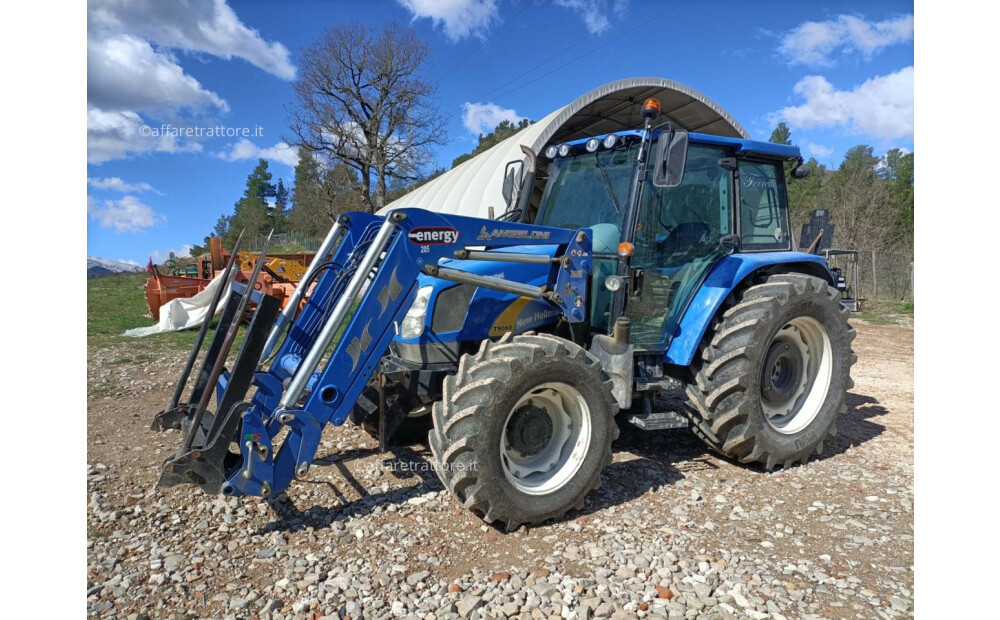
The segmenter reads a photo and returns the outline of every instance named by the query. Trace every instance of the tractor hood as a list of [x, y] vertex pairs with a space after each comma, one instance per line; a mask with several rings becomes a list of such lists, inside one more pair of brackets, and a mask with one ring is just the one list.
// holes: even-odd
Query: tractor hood
[[[418, 277], [419, 289], [430, 287], [430, 293], [424, 323], [424, 330], [419, 336], [408, 338], [399, 335], [393, 340], [398, 343], [421, 344], [476, 340], [499, 337], [510, 331], [522, 331], [553, 322], [558, 318], [558, 310], [546, 301], [464, 284], [459, 284], [425, 275]], [[550, 264], [452, 259], [443, 261], [439, 264], [478, 275], [491, 276], [541, 287], [548, 282], [552, 270], [557, 268]], [[553, 256], [558, 249], [555, 245], [531, 246], [515, 246], [492, 251], [499, 254], [505, 252]]]

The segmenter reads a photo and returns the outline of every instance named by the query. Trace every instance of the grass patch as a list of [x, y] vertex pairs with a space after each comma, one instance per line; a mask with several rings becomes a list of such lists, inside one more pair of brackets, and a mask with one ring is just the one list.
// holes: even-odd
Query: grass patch
[[864, 305], [865, 311], [873, 314], [888, 315], [899, 315], [914, 316], [914, 302], [908, 302], [885, 300], [865, 300]]
[[875, 314], [871, 312], [860, 312], [852, 314], [852, 317], [873, 325], [893, 325], [897, 323], [890, 317], [880, 314]]
[[852, 315], [856, 318], [873, 325], [884, 325], [911, 324], [914, 314], [914, 302], [883, 300], [866, 300], [863, 305], [865, 311]]
[[[131, 354], [114, 361], [113, 364], [143, 363], [156, 359], [156, 351], [164, 347], [174, 350], [188, 350], [192, 348], [197, 336], [198, 328], [138, 338], [126, 337], [121, 334], [128, 329], [153, 325], [155, 321], [149, 316], [144, 291], [144, 285], [148, 277], [146, 273], [114, 275], [91, 279], [87, 283], [87, 324], [88, 346], [103, 346], [129, 343]], [[239, 334], [232, 348], [235, 352], [242, 343], [242, 334]]]

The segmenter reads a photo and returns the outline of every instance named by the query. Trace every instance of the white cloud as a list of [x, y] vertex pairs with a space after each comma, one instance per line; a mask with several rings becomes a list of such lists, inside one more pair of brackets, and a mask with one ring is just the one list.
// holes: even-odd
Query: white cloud
[[833, 154], [833, 148], [818, 144], [812, 143], [808, 143], [805, 148], [809, 154], [817, 158], [822, 159], [826, 158]]
[[801, 64], [825, 66], [833, 65], [834, 61], [830, 56], [838, 51], [842, 54], [860, 53], [865, 60], [869, 60], [884, 47], [912, 40], [914, 32], [914, 18], [912, 14], [878, 22], [869, 22], [855, 16], [844, 15], [822, 22], [805, 22], [786, 34], [781, 41], [779, 52], [792, 65]]
[[150, 191], [160, 193], [146, 182], [141, 182], [134, 184], [126, 182], [118, 177], [109, 177], [103, 178], [87, 177], [87, 184], [96, 189], [104, 189], [124, 193]]
[[628, 0], [556, 0], [556, 4], [562, 7], [570, 9], [580, 14], [589, 32], [593, 34], [604, 30], [611, 22], [609, 15], [621, 15], [628, 6]]
[[101, 39], [89, 39], [87, 45], [88, 103], [103, 110], [142, 110], [146, 111], [169, 110], [181, 107], [206, 109], [214, 108], [226, 113], [229, 108], [223, 99], [202, 87], [198, 81], [185, 73], [172, 57], [163, 52], [156, 52], [149, 42], [130, 35], [123, 34]]
[[471, 132], [477, 135], [492, 132], [501, 121], [506, 120], [516, 123], [523, 118], [513, 109], [503, 108], [492, 103], [476, 103], [464, 102], [463, 107], [463, 125]]
[[123, 157], [130, 153], [199, 151], [203, 149], [200, 143], [189, 141], [178, 141], [173, 135], [165, 134], [158, 137], [144, 136], [142, 130], [145, 122], [135, 111], [105, 111], [88, 105], [87, 116], [87, 161], [94, 164]]
[[291, 63], [288, 49], [280, 43], [263, 41], [259, 32], [244, 25], [225, 0], [189, 0], [185, 2], [164, 2], [160, 0], [91, 0], [88, 4], [88, 30], [101, 30], [134, 34], [164, 47], [206, 53], [225, 59], [240, 58], [269, 73], [286, 80], [294, 79], [296, 71]]
[[153, 226], [165, 220], [163, 216], [154, 212], [152, 208], [146, 205], [133, 196], [128, 195], [119, 200], [109, 200], [99, 201], [90, 196], [87, 197], [87, 209], [89, 217], [96, 220], [101, 228], [113, 229], [117, 232], [136, 232]]
[[171, 248], [166, 250], [154, 250], [150, 252], [150, 257], [155, 264], [159, 265], [170, 258], [170, 253], [173, 252], [176, 258], [191, 257], [192, 244], [183, 244], [180, 249]]
[[442, 27], [447, 38], [455, 42], [471, 36], [485, 37], [490, 27], [498, 20], [498, 0], [397, 0], [403, 7], [410, 11], [414, 20], [424, 18], [431, 19], [435, 27]]
[[877, 139], [890, 140], [900, 138], [912, 138], [914, 134], [914, 68], [910, 66], [888, 75], [872, 78], [850, 90], [838, 90], [823, 76], [808, 76], [799, 81], [793, 91], [805, 99], [805, 104], [784, 108], [770, 115], [771, 124], [783, 120], [792, 128], [832, 127], [841, 126], [854, 133], [863, 133]]
[[155, 152], [200, 151], [202, 146], [195, 139], [179, 140], [170, 136], [142, 136], [139, 129], [150, 120], [163, 121], [179, 126], [189, 126], [202, 121], [213, 123], [213, 114], [224, 114], [230, 109], [226, 101], [184, 72], [171, 50], [189, 53], [206, 53], [225, 59], [240, 58], [283, 79], [294, 79], [296, 69], [290, 64], [288, 51], [281, 43], [264, 41], [257, 32], [244, 26], [224, 0], [191, 0], [181, 3], [140, 0], [133, 2], [114, 0], [92, 0], [88, 5], [88, 163], [98, 163], [133, 153]]
[[216, 153], [219, 158], [229, 161], [263, 158], [272, 161], [283, 163], [291, 167], [297, 166], [298, 160], [298, 152], [296, 148], [282, 141], [277, 143], [273, 147], [263, 148], [244, 138], [242, 138], [235, 143], [227, 146], [229, 150]]

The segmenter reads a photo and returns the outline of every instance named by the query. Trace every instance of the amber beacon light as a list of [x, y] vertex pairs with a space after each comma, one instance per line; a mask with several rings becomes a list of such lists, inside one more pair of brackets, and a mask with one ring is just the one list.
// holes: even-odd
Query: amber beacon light
[[661, 107], [659, 100], [655, 98], [649, 98], [644, 101], [641, 111], [642, 118], [646, 119], [655, 120], [660, 115]]

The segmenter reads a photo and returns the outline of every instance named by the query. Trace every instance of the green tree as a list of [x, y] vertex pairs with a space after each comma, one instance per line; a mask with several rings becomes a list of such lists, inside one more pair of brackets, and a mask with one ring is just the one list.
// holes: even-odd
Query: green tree
[[[224, 237], [227, 235], [232, 217], [222, 214], [217, 221], [213, 229], [212, 236], [219, 237]], [[206, 245], [207, 243], [208, 236], [206, 237]]]
[[[821, 203], [821, 187], [827, 175], [827, 170], [813, 157], [806, 164], [811, 170], [810, 176], [805, 179], [795, 179], [790, 173], [799, 165], [793, 161], [785, 161], [784, 170], [789, 206], [790, 225], [793, 232], [799, 231], [802, 225], [808, 221], [813, 210], [824, 207]], [[769, 138], [769, 142], [779, 144], [792, 145], [790, 130], [785, 122], [779, 122]]]
[[527, 119], [522, 119], [516, 123], [508, 120], [501, 121], [491, 133], [485, 135], [481, 134], [478, 137], [478, 144], [471, 152], [460, 155], [453, 160], [451, 167], [453, 168], [500, 143], [504, 140], [514, 135], [535, 122]]
[[289, 217], [291, 229], [311, 238], [319, 238], [324, 237], [338, 215], [348, 211], [365, 210], [359, 187], [360, 183], [357, 173], [350, 167], [342, 162], [328, 168], [305, 149], [300, 149], [300, 158], [295, 170], [295, 181], [291, 196], [291, 208]]
[[778, 123], [777, 127], [773, 131], [768, 142], [780, 144], [790, 145], [792, 144], [790, 137], [791, 133], [786, 123], [782, 121]]
[[283, 180], [279, 178], [278, 182], [274, 188], [274, 202], [269, 212], [271, 220], [271, 224], [275, 232], [285, 232], [289, 229], [289, 225], [287, 207], [289, 193], [283, 184]]
[[885, 154], [880, 172], [886, 181], [896, 217], [895, 220], [894, 233], [901, 242], [907, 242], [912, 244], [914, 225], [914, 153], [904, 153], [899, 149], [892, 149]]
[[260, 158], [253, 171], [248, 175], [244, 195], [234, 204], [234, 212], [230, 219], [224, 242], [227, 246], [231, 246], [235, 241], [241, 230], [246, 230], [246, 238], [251, 239], [257, 236], [268, 234], [274, 225], [269, 207], [268, 198], [275, 196], [275, 187], [271, 182], [272, 176], [268, 169], [268, 161]]
[[402, 182], [390, 185], [387, 195], [387, 204], [400, 198], [411, 192], [448, 171], [443, 168], [436, 168], [427, 175], [413, 182]]

